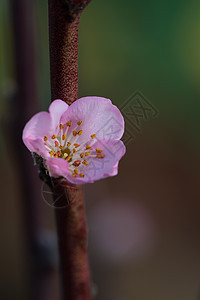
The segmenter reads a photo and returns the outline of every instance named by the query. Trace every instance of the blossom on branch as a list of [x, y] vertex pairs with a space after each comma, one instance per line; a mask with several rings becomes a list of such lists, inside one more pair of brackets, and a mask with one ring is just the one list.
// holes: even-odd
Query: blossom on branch
[[113, 105], [109, 99], [98, 97], [85, 97], [77, 100], [69, 106], [63, 100], [54, 100], [49, 107], [49, 112], [39, 112], [30, 119], [23, 130], [23, 142], [30, 151], [39, 154], [44, 160], [44, 164], [50, 176], [55, 177], [63, 177], [73, 184], [82, 184], [95, 181], [110, 176], [115, 176], [118, 172], [118, 162], [125, 153], [125, 147], [123, 143], [120, 139], [124, 131], [124, 119], [117, 107]]

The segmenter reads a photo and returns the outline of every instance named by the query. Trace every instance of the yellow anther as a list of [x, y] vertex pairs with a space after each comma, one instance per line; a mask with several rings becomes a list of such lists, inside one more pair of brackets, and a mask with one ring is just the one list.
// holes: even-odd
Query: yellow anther
[[85, 152], [85, 156], [89, 156], [90, 154], [90, 152]]
[[77, 124], [78, 125], [80, 126], [82, 123], [82, 121], [78, 121]]
[[63, 154], [64, 159], [66, 159], [68, 156], [68, 154], [66, 153]]
[[50, 151], [49, 153], [51, 157], [53, 157], [55, 153], [54, 151]]
[[77, 131], [73, 131], [73, 136], [76, 136], [77, 135]]
[[98, 153], [102, 153], [102, 149], [96, 148], [96, 152]]
[[68, 156], [67, 159], [68, 162], [72, 159], [71, 156]]
[[87, 145], [86, 148], [87, 150], [93, 148], [89, 145]]
[[64, 127], [63, 124], [60, 124], [59, 127], [61, 129], [65, 128]]
[[44, 141], [47, 141], [48, 139], [48, 137], [46, 136], [44, 136]]
[[69, 127], [73, 124], [71, 123], [73, 122], [69, 121], [65, 124]]
[[62, 136], [62, 140], [66, 140], [66, 134], [63, 134]]
[[53, 157], [58, 158], [58, 155], [56, 154], [53, 155], [55, 156]]
[[79, 175], [80, 177], [84, 177], [85, 176], [84, 173], [80, 173]]
[[52, 139], [56, 139], [57, 137], [54, 133], [52, 136]]
[[78, 176], [74, 173], [72, 173], [72, 176], [75, 178]]
[[102, 153], [97, 153], [97, 156], [95, 157], [100, 158], [104, 158], [104, 154]]
[[78, 175], [79, 174], [79, 170], [78, 169], [74, 169], [74, 173]]
[[68, 148], [71, 144], [70, 142], [67, 142], [67, 143]]
[[84, 153], [81, 153], [80, 156], [82, 158], [84, 158]]
[[81, 134], [82, 136], [83, 130], [79, 130], [78, 133], [79, 137]]
[[73, 164], [76, 168], [77, 167], [81, 164], [81, 160], [77, 160], [76, 161], [75, 160]]
[[82, 163], [86, 166], [88, 165], [87, 159], [86, 161], [85, 159]]
[[76, 143], [74, 144], [75, 148], [76, 148], [80, 146], [81, 145]]
[[75, 148], [73, 148], [73, 153], [76, 153], [77, 152]]
[[61, 145], [58, 147], [62, 150], [64, 147]]
[[96, 134], [92, 134], [91, 137], [93, 140], [96, 136]]
[[58, 151], [57, 152], [58, 157], [59, 156], [63, 155], [62, 154], [60, 150]]

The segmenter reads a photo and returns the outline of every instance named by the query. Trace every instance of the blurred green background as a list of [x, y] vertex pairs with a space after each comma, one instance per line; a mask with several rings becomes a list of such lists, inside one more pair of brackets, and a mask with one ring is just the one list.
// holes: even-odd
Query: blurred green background
[[[80, 27], [79, 54], [79, 96], [95, 95], [110, 98], [119, 108], [138, 89], [160, 113], [157, 117], [141, 122], [141, 133], [135, 132], [127, 121], [126, 128], [136, 137], [127, 146], [127, 153], [120, 163], [120, 171], [118, 176], [86, 186], [86, 199], [88, 219], [90, 260], [93, 280], [96, 284], [97, 300], [198, 300], [200, 296], [200, 243], [199, 238], [200, 228], [199, 155], [200, 141], [199, 137], [200, 119], [200, 2], [175, 0], [161, 1], [137, 1], [93, 0], [81, 16]], [[27, 272], [24, 256], [26, 242], [23, 236], [23, 227], [17, 167], [7, 151], [10, 137], [6, 136], [2, 126], [1, 135], [1, 174], [2, 190], [1, 221], [2, 234], [1, 245], [2, 249], [1, 266], [2, 299], [27, 299], [27, 287], [24, 283]], [[2, 0], [0, 4], [0, 70], [1, 120], [7, 119], [12, 114], [8, 99], [9, 94], [16, 90], [13, 33], [9, 2]], [[37, 56], [37, 79], [40, 109], [47, 109], [50, 102], [47, 2], [36, 0], [34, 4], [36, 52]], [[45, 217], [42, 225], [46, 228], [54, 230], [54, 221], [53, 210], [40, 198], [39, 206]], [[57, 273], [52, 280], [53, 291], [49, 300], [58, 298], [58, 280]], [[119, 211], [124, 211], [121, 217]], [[130, 221], [130, 226], [125, 225]], [[121, 243], [125, 248], [120, 248]]]

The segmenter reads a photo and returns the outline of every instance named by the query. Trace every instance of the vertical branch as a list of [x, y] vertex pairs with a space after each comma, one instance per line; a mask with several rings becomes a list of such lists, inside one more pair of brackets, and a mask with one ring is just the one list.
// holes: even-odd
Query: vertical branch
[[[65, 183], [57, 179], [53, 179], [53, 192], [56, 209], [55, 210], [59, 247], [60, 257], [60, 264], [62, 280], [63, 296], [65, 300], [91, 300], [90, 289], [90, 281], [87, 248], [87, 238], [85, 214], [84, 201], [82, 187]], [[89, 1], [74, 0], [49, 0], [49, 28], [50, 60], [51, 84], [52, 100], [60, 98], [69, 104], [78, 99], [78, 30], [80, 14]]]
[[41, 186], [32, 158], [22, 143], [21, 136], [24, 125], [27, 121], [38, 109], [38, 99], [36, 77], [36, 60], [34, 30], [34, 8], [33, 1], [27, 0], [10, 0], [11, 7], [14, 45], [15, 49], [15, 63], [17, 91], [13, 98], [12, 108], [10, 111], [14, 113], [11, 117], [10, 132], [8, 136], [12, 136], [12, 141], [11, 149], [15, 149], [11, 156], [18, 164], [18, 172], [17, 176], [20, 180], [21, 190], [21, 198], [24, 211], [24, 227], [29, 249], [28, 257], [29, 265], [28, 273], [30, 277], [30, 299], [49, 299], [49, 291], [46, 287], [52, 280], [52, 274], [53, 264], [45, 258], [51, 253], [51, 249], [46, 249], [39, 243], [39, 239], [42, 232], [42, 224], [44, 217], [41, 212], [39, 206], [41, 199]]
[[72, 300], [90, 300], [90, 276], [87, 251], [87, 238], [86, 223], [84, 201], [82, 189], [80, 187], [73, 185], [66, 185], [66, 183], [54, 180], [54, 198], [56, 206], [56, 210], [55, 210], [59, 247], [61, 268], [61, 272], [63, 288], [63, 295], [65, 300], [69, 299]]
[[52, 99], [58, 98], [70, 104], [75, 100], [78, 99], [78, 36], [79, 16], [74, 20], [76, 21], [70, 23], [66, 21], [67, 17], [64, 10], [58, 0], [58, 1], [49, 1], [49, 24], [50, 46], [50, 58], [51, 66], [50, 64], [51, 76], [51, 87]]

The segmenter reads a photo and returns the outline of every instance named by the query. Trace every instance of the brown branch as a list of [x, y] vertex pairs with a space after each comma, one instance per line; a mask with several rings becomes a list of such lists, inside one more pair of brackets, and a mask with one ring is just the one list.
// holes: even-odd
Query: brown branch
[[[66, 300], [91, 300], [90, 289], [90, 283], [89, 268], [87, 250], [87, 238], [85, 214], [83, 192], [81, 186], [72, 185], [58, 179], [53, 179], [52, 187], [54, 198], [57, 229], [60, 255], [60, 265], [62, 278], [63, 298]], [[79, 20], [81, 12], [84, 7], [89, 1], [74, 0], [74, 1], [49, 0], [49, 31], [50, 53], [51, 84], [52, 100], [60, 98], [69, 104], [78, 99], [78, 32]]]
[[[59, 0], [49, 0], [49, 34], [50, 58], [51, 80], [51, 91], [53, 100], [57, 99], [61, 99], [69, 104], [78, 99], [78, 31], [79, 21], [81, 10], [78, 10], [76, 16], [74, 16], [74, 10], [73, 5], [70, 11], [69, 9], [69, 3], [74, 2], [65, 0], [65, 3], [68, 3], [68, 6], [63, 5], [63, 1]], [[90, 1], [79, 1], [81, 3], [87, 3]], [[72, 13], [74, 17], [71, 19]], [[76, 5], [78, 1], [75, 1]]]
[[41, 299], [45, 300], [49, 299], [49, 290], [46, 289], [46, 285], [49, 285], [53, 277], [53, 263], [47, 258], [51, 253], [51, 249], [43, 247], [39, 241], [44, 230], [42, 224], [45, 216], [42, 214], [40, 205], [41, 197], [41, 185], [34, 167], [32, 158], [23, 144], [21, 137], [23, 128], [28, 119], [38, 110], [38, 98], [36, 76], [36, 58], [34, 32], [35, 21], [34, 10], [34, 2], [27, 0], [11, 0], [10, 3], [12, 22], [14, 44], [15, 74], [17, 88], [15, 96], [13, 95], [10, 112], [12, 112], [10, 126], [6, 126], [11, 131], [6, 135], [12, 137], [10, 149], [15, 149], [14, 153], [10, 157], [18, 164], [17, 175], [20, 184], [22, 207], [23, 207], [24, 227], [28, 249], [28, 257], [27, 261], [28, 273], [30, 283], [29, 290], [30, 294], [28, 299]]

